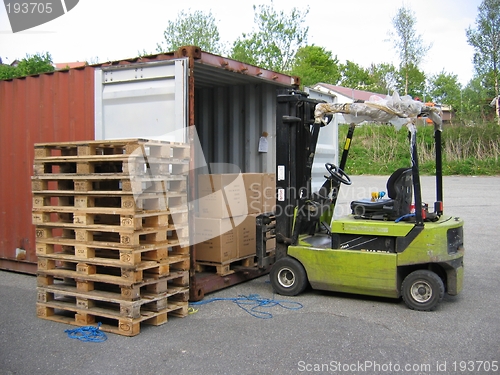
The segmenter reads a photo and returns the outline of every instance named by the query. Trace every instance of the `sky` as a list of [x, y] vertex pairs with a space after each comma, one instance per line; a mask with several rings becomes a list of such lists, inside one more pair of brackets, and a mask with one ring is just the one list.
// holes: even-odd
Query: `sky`
[[[13, 33], [8, 19], [6, 7], [0, 5], [0, 56], [5, 64], [24, 57], [29, 54], [50, 52], [54, 63], [85, 61], [92, 63], [111, 61], [135, 57], [143, 50], [154, 53], [157, 44], [163, 40], [163, 33], [169, 20], [174, 21], [182, 10], [211, 12], [216, 20], [222, 42], [231, 45], [236, 38], [255, 29], [253, 5], [271, 4], [271, 1], [257, 0], [253, 2], [190, 0], [179, 1], [155, 0], [127, 1], [119, 0], [80, 0], [78, 4], [64, 15], [49, 22], [28, 30]], [[289, 12], [292, 7], [305, 11], [309, 7], [305, 25], [309, 27], [307, 44], [323, 47], [343, 63], [348, 60], [367, 68], [372, 63], [391, 63], [398, 66], [399, 58], [392, 42], [388, 40], [393, 18], [400, 7], [405, 5], [413, 11], [417, 20], [416, 29], [426, 44], [433, 44], [419, 68], [429, 76], [443, 72], [457, 75], [459, 83], [466, 85], [474, 74], [472, 61], [473, 49], [468, 45], [465, 30], [469, 27], [476, 28], [475, 22], [481, 0], [327, 0], [319, 2], [312, 2], [293, 0], [273, 0], [274, 10]]]

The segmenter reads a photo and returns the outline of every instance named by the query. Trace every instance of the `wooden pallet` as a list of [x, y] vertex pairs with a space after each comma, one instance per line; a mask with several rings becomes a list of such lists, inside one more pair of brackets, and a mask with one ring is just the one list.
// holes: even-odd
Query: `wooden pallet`
[[112, 255], [116, 253], [105, 251], [99, 251], [92, 257], [83, 258], [78, 255], [68, 254], [67, 252], [43, 254], [38, 254], [38, 272], [48, 275], [86, 279], [108, 282], [123, 285], [130, 285], [141, 281], [145, 277], [150, 277], [159, 278], [169, 275], [171, 270], [176, 271], [185, 271], [189, 270], [189, 255], [172, 255], [162, 259], [150, 260], [143, 260], [137, 263], [123, 262]]
[[60, 283], [43, 287], [37, 287], [37, 302], [45, 304], [56, 303], [64, 304], [71, 307], [89, 310], [96, 308], [100, 310], [105, 309], [114, 312], [118, 312], [121, 317], [134, 318], [139, 318], [145, 311], [153, 311], [157, 312], [166, 309], [169, 302], [187, 302], [186, 293], [189, 293], [188, 288], [173, 288], [164, 292], [154, 294], [154, 293], [142, 292], [140, 298], [132, 301], [124, 298], [119, 294], [107, 291], [95, 290], [84, 292], [78, 291], [75, 285]]
[[146, 324], [157, 326], [167, 323], [168, 316], [186, 317], [188, 313], [188, 306], [187, 302], [175, 302], [169, 303], [165, 309], [158, 311], [142, 311], [139, 318], [132, 318], [121, 316], [115, 312], [105, 309], [94, 308], [90, 309], [84, 309], [70, 306], [63, 302], [51, 302], [47, 303], [36, 303], [37, 316], [42, 319], [79, 326], [97, 325], [97, 323], [102, 323], [100, 329], [104, 331], [126, 336], [137, 336], [140, 332], [141, 324]]
[[184, 228], [188, 228], [188, 223], [187, 212], [182, 212], [183, 215], [175, 214], [170, 214], [167, 210], [163, 211], [134, 213], [117, 212], [112, 209], [80, 209], [72, 207], [48, 207], [44, 208], [34, 208], [32, 214], [32, 223], [37, 226], [42, 227], [77, 228], [84, 228], [106, 231], [113, 231], [117, 228], [136, 231], [157, 229], [174, 230], [180, 231]]
[[72, 240], [87, 244], [104, 243], [118, 244], [130, 247], [160, 243], [172, 246], [187, 246], [189, 241], [188, 232], [189, 228], [185, 227], [177, 228], [144, 228], [138, 232], [130, 229], [119, 227], [102, 226], [84, 227], [78, 228], [69, 226], [37, 226], [35, 230], [36, 241], [48, 239], [55, 240], [55, 239]]
[[137, 194], [120, 192], [116, 194], [98, 194], [82, 192], [56, 191], [45, 190], [33, 192], [33, 211], [42, 211], [57, 212], [66, 210], [73, 211], [72, 209], [85, 210], [89, 212], [102, 213], [110, 212], [127, 214], [144, 213], [155, 213], [166, 210], [171, 214], [187, 212], [187, 203], [186, 205], [187, 194], [185, 190], [185, 180], [174, 182], [183, 184], [181, 191], [171, 190], [154, 193], [143, 193]]
[[[129, 262], [123, 262], [119, 259], [109, 257], [114, 253], [99, 252], [96, 256], [83, 259], [79, 257], [65, 253], [57, 253], [45, 255], [38, 255], [38, 270], [43, 271], [55, 271], [60, 269], [73, 271], [90, 275], [108, 275], [119, 276], [127, 280], [141, 281], [143, 274], [153, 274], [159, 276], [164, 276], [169, 274], [171, 270], [189, 270], [189, 255], [173, 255], [157, 260], [144, 260], [132, 264]], [[107, 257], [101, 256], [106, 255]]]
[[85, 280], [97, 281], [120, 285], [131, 285], [140, 282], [147, 277], [161, 278], [170, 274], [170, 266], [168, 261], [158, 262], [154, 261], [144, 262], [136, 266], [118, 266], [109, 260], [103, 259], [93, 260], [93, 263], [67, 259], [59, 260], [55, 257], [38, 257], [38, 263], [37, 274], [50, 275], [63, 278], [79, 278]]
[[87, 293], [75, 292], [70, 289], [77, 289], [71, 286], [65, 287], [58, 286], [50, 288], [37, 288], [37, 302], [49, 307], [54, 307], [58, 308], [63, 305], [73, 308], [79, 308], [87, 310], [90, 312], [94, 311], [105, 310], [119, 314], [119, 316], [129, 318], [138, 318], [146, 312], [152, 311], [157, 312], [167, 308], [168, 296], [162, 295], [154, 295], [134, 301], [121, 300], [112, 293], [101, 291], [92, 291]]
[[170, 264], [175, 263], [174, 259], [179, 259], [178, 256], [182, 259], [189, 255], [189, 247], [177, 246], [172, 246], [167, 242], [160, 242], [132, 247], [123, 246], [120, 244], [101, 242], [82, 243], [72, 239], [52, 238], [40, 239], [36, 242], [36, 254], [40, 257], [60, 257], [66, 259], [73, 259], [85, 262], [94, 258], [103, 259], [108, 259], [116, 264], [124, 266], [134, 266], [146, 261], [156, 261], [169, 260]]
[[[123, 300], [132, 301], [138, 300], [143, 296], [150, 294], [159, 294], [166, 293], [179, 295], [188, 292], [189, 284], [189, 271], [171, 271], [168, 276], [158, 277], [151, 277], [145, 274], [141, 281], [136, 283], [124, 283], [120, 280], [115, 279], [114, 282], [109, 282], [110, 278], [98, 277], [92, 278], [84, 275], [80, 275], [73, 273], [58, 273], [57, 277], [48, 272], [38, 271], [37, 276], [37, 287], [48, 287], [54, 285], [58, 285], [61, 281], [65, 284], [75, 286], [77, 291], [81, 293], [86, 293], [92, 291], [102, 291], [112, 293]], [[188, 300], [186, 295], [182, 300]]]
[[120, 275], [128, 280], [132, 277], [137, 278], [144, 272], [160, 275], [168, 275], [170, 270], [189, 270], [189, 255], [169, 255], [168, 252], [157, 252], [156, 255], [162, 259], [151, 260], [145, 259], [138, 261], [132, 262], [130, 258], [125, 257], [117, 258], [115, 252], [100, 249], [91, 254], [95, 256], [85, 258], [65, 252], [38, 255], [38, 270], [67, 269], [92, 274], [99, 274]]
[[167, 159], [148, 157], [144, 157], [141, 155], [108, 155], [106, 156], [100, 156], [82, 157], [78, 156], [56, 157], [38, 158], [34, 160], [33, 173], [36, 176], [49, 175], [57, 175], [80, 174], [120, 174], [137, 177], [146, 176], [159, 176], [178, 175], [185, 176], [189, 171], [189, 160], [175, 159]]
[[155, 194], [171, 192], [184, 192], [186, 189], [186, 176], [180, 175], [135, 177], [122, 173], [104, 174], [95, 173], [78, 175], [72, 174], [65, 174], [55, 175], [51, 174], [35, 176], [31, 177], [32, 185], [32, 190], [34, 194], [51, 195], [55, 193], [61, 195], [98, 195], [105, 196], [126, 195], [131, 194], [137, 197], [146, 194]]
[[124, 174], [132, 176], [143, 176], [186, 175], [189, 170], [190, 153], [188, 144], [131, 139], [133, 140], [101, 141], [76, 142], [35, 144], [34, 176], [77, 174]]
[[128, 155], [136, 153], [140, 153], [148, 156], [166, 158], [189, 159], [189, 145], [182, 143], [174, 142], [158, 141], [135, 138], [134, 139], [104, 140], [73, 142], [39, 143], [35, 143], [35, 159], [50, 157], [65, 156], [78, 156], [82, 157], [92, 155], [98, 156], [105, 155]]
[[234, 273], [238, 267], [252, 267], [256, 264], [255, 256], [248, 256], [220, 263], [214, 262], [196, 261], [196, 272], [215, 272], [217, 275], [224, 276]]

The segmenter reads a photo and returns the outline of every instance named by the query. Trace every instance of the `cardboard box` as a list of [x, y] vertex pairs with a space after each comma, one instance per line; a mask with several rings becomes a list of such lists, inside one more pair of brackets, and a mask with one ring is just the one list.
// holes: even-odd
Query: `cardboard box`
[[273, 239], [268, 239], [266, 242], [266, 249], [267, 251], [274, 250], [276, 247], [276, 238], [271, 238]]
[[[234, 260], [251, 256], [256, 255], [256, 218], [259, 214], [253, 214], [230, 218], [195, 218], [194, 238], [195, 244], [196, 260], [209, 262], [220, 263], [230, 262]], [[268, 251], [274, 249], [276, 245], [276, 238], [266, 240], [266, 248]]]
[[263, 190], [264, 174], [258, 173], [244, 173], [243, 176], [244, 183], [247, 203], [248, 214], [256, 214], [262, 212], [262, 206], [264, 198], [263, 196], [264, 194]]
[[234, 216], [239, 216], [247, 214], [247, 203], [243, 178], [241, 174], [209, 174], [198, 176], [198, 216], [208, 218], [226, 218]]
[[252, 214], [245, 217], [243, 221], [236, 227], [237, 241], [237, 258], [241, 258], [251, 256], [256, 254], [256, 214]]
[[196, 261], [205, 261], [221, 263], [233, 260], [237, 257], [237, 242], [236, 231], [234, 227], [234, 222], [232, 218], [202, 218], [196, 217], [194, 220], [194, 233]]
[[274, 173], [244, 173], [243, 176], [245, 186], [245, 190], [247, 198], [248, 214], [252, 214], [268, 212], [274, 212], [276, 204], [276, 179]]
[[275, 212], [276, 206], [276, 175], [273, 173], [267, 173], [263, 175], [262, 179], [263, 191], [262, 212]]
[[[256, 248], [257, 244], [256, 239], [256, 218], [259, 214], [252, 214], [245, 217], [244, 221], [236, 227], [237, 239], [237, 247], [238, 251], [237, 256], [238, 258], [242, 258], [254, 255], [256, 255]], [[276, 248], [276, 238], [269, 238], [270, 234], [268, 231], [267, 235], [269, 239], [266, 242], [266, 250], [268, 251], [272, 250]]]

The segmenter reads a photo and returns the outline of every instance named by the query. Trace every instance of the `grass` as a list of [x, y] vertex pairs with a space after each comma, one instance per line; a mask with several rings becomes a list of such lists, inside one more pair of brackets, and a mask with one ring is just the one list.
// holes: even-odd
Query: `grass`
[[[442, 135], [443, 175], [500, 175], [500, 126], [495, 123], [487, 123], [475, 126], [444, 127]], [[369, 124], [356, 127], [346, 168], [346, 173], [356, 175], [364, 174], [381, 175], [386, 175], [403, 166], [411, 166], [407, 128], [403, 127], [398, 131], [392, 126]], [[435, 154], [434, 131], [432, 126], [417, 126], [417, 149], [419, 156], [420, 174], [425, 175], [435, 175]], [[343, 146], [349, 125], [339, 125], [339, 144]]]

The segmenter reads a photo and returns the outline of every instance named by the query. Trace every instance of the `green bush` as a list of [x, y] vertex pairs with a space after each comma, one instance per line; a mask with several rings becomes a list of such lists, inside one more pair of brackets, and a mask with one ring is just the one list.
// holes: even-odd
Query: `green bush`
[[34, 55], [27, 54], [25, 58], [20, 61], [17, 66], [4, 65], [0, 65], [0, 80], [4, 80], [21, 77], [43, 73], [54, 71], [54, 67], [52, 64], [52, 56], [48, 53], [42, 54], [38, 53]]
[[[479, 125], [471, 126], [449, 127], [445, 126], [442, 133], [443, 175], [500, 175], [500, 125], [493, 123], [486, 123]], [[346, 168], [346, 173], [354, 175], [364, 174], [381, 175], [388, 175], [400, 167], [411, 166], [408, 136], [408, 130], [404, 127], [398, 131], [393, 126], [370, 124], [356, 126]], [[419, 158], [420, 174], [425, 175], [435, 175], [435, 154], [434, 131], [433, 126], [417, 126], [417, 150]], [[339, 144], [343, 146], [349, 125], [341, 124], [339, 128]]]

